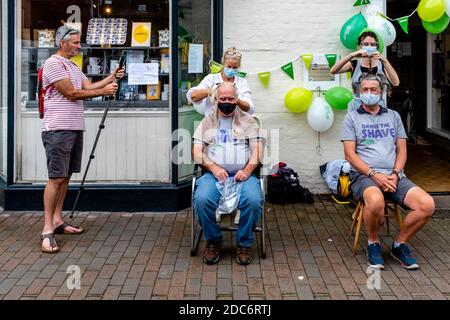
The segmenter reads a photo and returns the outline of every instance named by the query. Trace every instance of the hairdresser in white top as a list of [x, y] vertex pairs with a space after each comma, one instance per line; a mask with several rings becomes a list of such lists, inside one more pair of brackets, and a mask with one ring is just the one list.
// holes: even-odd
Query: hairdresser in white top
[[242, 54], [237, 51], [235, 47], [233, 47], [226, 50], [225, 51], [222, 58], [222, 65], [224, 66], [220, 73], [210, 74], [205, 77], [199, 84], [199, 85], [190, 89], [187, 93], [187, 99], [193, 103], [205, 103], [205, 116], [209, 115], [212, 111], [214, 104], [211, 98], [215, 86], [220, 83], [225, 82], [233, 83], [237, 89], [238, 97], [236, 104], [242, 110], [251, 114], [256, 110], [252, 101], [252, 96], [246, 79], [241, 77], [238, 75]]

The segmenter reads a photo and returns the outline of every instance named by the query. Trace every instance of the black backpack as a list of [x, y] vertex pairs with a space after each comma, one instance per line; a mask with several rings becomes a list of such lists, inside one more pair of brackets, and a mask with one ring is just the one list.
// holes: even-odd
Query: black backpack
[[287, 166], [285, 162], [280, 162], [278, 171], [268, 176], [267, 198], [268, 202], [275, 204], [309, 203], [308, 204], [314, 203], [314, 198], [310, 191], [300, 185], [298, 175], [293, 169]]

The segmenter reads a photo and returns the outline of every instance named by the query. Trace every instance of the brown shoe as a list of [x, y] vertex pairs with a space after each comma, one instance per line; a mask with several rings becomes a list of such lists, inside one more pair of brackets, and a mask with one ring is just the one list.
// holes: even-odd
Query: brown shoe
[[237, 262], [241, 265], [247, 265], [251, 263], [253, 257], [251, 248], [245, 247], [237, 247], [236, 252], [236, 258]]
[[220, 241], [207, 241], [207, 242], [204, 253], [204, 262], [209, 265], [215, 264], [219, 261], [220, 255], [220, 250], [222, 246], [222, 242]]

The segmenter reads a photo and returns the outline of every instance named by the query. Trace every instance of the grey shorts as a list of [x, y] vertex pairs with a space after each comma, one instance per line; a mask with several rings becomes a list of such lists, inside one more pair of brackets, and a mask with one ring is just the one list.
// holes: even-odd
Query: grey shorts
[[[365, 175], [352, 171], [350, 173], [350, 178], [351, 182], [350, 187], [356, 199], [360, 200], [363, 199], [363, 194], [366, 189], [373, 186], [378, 188], [378, 187], [374, 180]], [[394, 202], [399, 204], [405, 208], [407, 208], [404, 204], [404, 199], [408, 191], [412, 188], [417, 186], [412, 181], [405, 177], [398, 181], [397, 189], [395, 193], [387, 192], [382, 192], [386, 200], [390, 200]]]
[[49, 178], [67, 178], [73, 173], [77, 173], [81, 171], [81, 166], [83, 143], [83, 131], [79, 130], [57, 130], [53, 131], [43, 131], [41, 135], [46, 154], [48, 174]]

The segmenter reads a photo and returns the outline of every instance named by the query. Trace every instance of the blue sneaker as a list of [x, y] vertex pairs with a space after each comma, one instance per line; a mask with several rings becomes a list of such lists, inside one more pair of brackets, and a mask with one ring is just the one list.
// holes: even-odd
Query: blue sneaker
[[402, 243], [399, 247], [395, 248], [393, 242], [391, 252], [391, 256], [400, 262], [401, 266], [405, 268], [410, 270], [419, 268], [418, 264], [416, 263], [416, 259], [411, 256], [411, 252], [410, 249], [407, 244]]
[[380, 269], [384, 269], [384, 261], [381, 255], [381, 247], [380, 243], [374, 243], [368, 245], [367, 250], [368, 265], [373, 268]]

